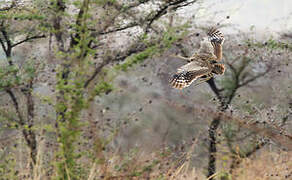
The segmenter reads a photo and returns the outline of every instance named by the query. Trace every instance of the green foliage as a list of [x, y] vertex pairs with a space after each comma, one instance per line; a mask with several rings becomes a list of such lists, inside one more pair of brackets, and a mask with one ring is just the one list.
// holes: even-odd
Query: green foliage
[[45, 18], [45, 16], [37, 14], [20, 13], [8, 13], [4, 12], [6, 13], [0, 13], [0, 19], [3, 20], [11, 19], [16, 20], [21, 20], [19, 21], [26, 20], [44, 20]]
[[16, 163], [15, 157], [12, 156], [12, 154], [8, 155], [4, 152], [0, 152], [1, 161], [0, 162], [0, 175], [1, 179], [18, 179], [18, 171], [16, 169], [17, 161]]
[[126, 71], [131, 67], [136, 64], [143, 62], [146, 59], [153, 56], [154, 54], [158, 52], [158, 48], [157, 45], [152, 45], [154, 46], [149, 47], [145, 50], [141, 52], [131, 56], [125, 60], [125, 62], [121, 64], [116, 66], [115, 69], [118, 70]]
[[227, 96], [232, 93], [232, 92], [235, 88], [236, 87], [236, 83], [232, 77], [227, 75], [229, 74], [227, 72], [226, 75], [225, 74], [224, 79], [221, 80], [220, 83], [221, 86], [224, 87], [224, 88], [226, 95]]
[[[89, 48], [88, 44], [94, 41], [88, 27], [96, 24], [92, 21], [92, 16], [88, 11], [89, 5], [85, 10], [80, 23], [76, 23], [77, 16], [73, 16], [59, 10], [58, 4], [56, 0], [51, 0], [48, 19], [55, 21], [54, 17], [66, 17], [60, 21], [61, 26], [58, 30], [58, 23], [54, 24], [50, 21], [46, 21], [47, 17], [45, 14], [40, 14], [37, 10], [31, 11], [34, 13], [0, 13], [0, 19], [5, 19], [22, 21], [29, 20], [40, 20], [40, 26], [33, 30], [40, 30], [45, 33], [55, 34], [63, 31], [67, 31], [63, 37], [66, 46], [69, 44], [67, 40], [74, 40], [74, 44], [67, 49], [60, 48], [56, 53], [56, 59], [59, 60], [56, 79], [57, 83], [55, 89], [56, 98], [44, 97], [43, 101], [53, 104], [57, 115], [56, 125], [46, 125], [41, 127], [49, 133], [54, 131], [57, 135], [58, 147], [54, 164], [57, 172], [55, 179], [85, 179], [87, 171], [82, 161], [85, 153], [79, 153], [77, 147], [80, 142], [81, 130], [83, 124], [80, 118], [82, 110], [86, 109], [92, 100], [91, 95], [96, 96], [101, 96], [108, 93], [115, 88], [110, 84], [111, 80], [104, 80], [107, 78], [98, 77], [97, 85], [93, 88], [89, 90], [84, 86], [93, 68], [88, 71], [92, 63], [92, 56], [96, 51]], [[148, 48], [127, 58], [124, 63], [115, 67], [110, 69], [126, 71], [131, 67], [142, 62], [146, 59], [163, 52], [186, 35], [186, 31], [180, 32], [187, 27], [185, 25], [177, 28], [170, 28], [160, 36], [150, 40], [145, 33], [141, 39]], [[0, 69], [0, 87], [9, 87], [26, 84], [36, 77], [39, 67], [31, 61], [27, 61], [23, 66], [11, 65]], [[131, 177], [139, 177], [145, 173], [150, 173], [162, 161], [154, 159], [133, 169], [127, 168], [134, 165], [137, 153], [134, 150], [125, 161], [114, 167], [118, 171], [128, 170]], [[63, 0], [67, 7], [73, 4], [76, 8], [82, 8], [85, 1], [69, 1]], [[95, 0], [90, 3], [95, 3], [102, 6], [116, 3], [116, 0]], [[113, 139], [107, 140], [105, 138], [100, 140], [99, 148], [103, 148]], [[95, 160], [92, 160], [101, 164], [106, 162], [105, 159], [94, 156], [90, 156]], [[30, 127], [26, 124], [21, 128], [25, 130], [30, 130], [38, 126]], [[169, 151], [164, 151], [164, 153], [160, 158], [169, 156]], [[124, 11], [129, 7], [123, 6], [121, 11]], [[0, 116], [2, 119], [8, 118]], [[69, 37], [73, 39], [65, 39]], [[162, 175], [160, 179], [164, 179]], [[28, 32], [29, 36], [32, 33]], [[94, 151], [98, 148], [94, 148]]]
[[0, 88], [5, 88], [19, 85], [21, 81], [20, 77], [16, 75], [18, 73], [19, 69], [17, 66], [13, 65], [14, 66], [8, 66], [0, 67]]
[[5, 89], [7, 88], [20, 86], [24, 84], [28, 84], [32, 79], [36, 77], [36, 70], [38, 67], [40, 71], [43, 68], [40, 66], [36, 66], [34, 61], [26, 60], [23, 65], [20, 68], [18, 65], [14, 65], [4, 66], [0, 67], [0, 89]]
[[[167, 31], [163, 33], [161, 40], [158, 40], [156, 44], [152, 45], [151, 45], [143, 51], [133, 55], [127, 58], [123, 63], [116, 66], [115, 67], [116, 71], [117, 70], [127, 71], [130, 67], [132, 67], [136, 64], [143, 62], [145, 59], [150, 58], [157, 54], [162, 53], [166, 50], [168, 49], [176, 42], [186, 35], [188, 33], [185, 29], [189, 26], [185, 23], [184, 25], [176, 27], [169, 27]], [[141, 41], [142, 41], [147, 45], [151, 44], [150, 43], [147, 39], [148, 38], [146, 34], [145, 34], [141, 37]], [[181, 30], [185, 30], [179, 33], [177, 33]]]
[[95, 3], [101, 6], [103, 6], [107, 4], [113, 4], [117, 2], [117, 0], [94, 0], [93, 3]]
[[292, 49], [292, 45], [288, 43], [284, 43], [278, 40], [276, 40], [272, 38], [269, 39], [265, 42], [264, 43], [262, 42], [254, 41], [250, 40], [246, 41], [246, 44], [250, 46], [254, 46], [262, 48], [267, 47], [269, 49], [275, 50], [278, 49], [287, 49], [291, 51]]
[[5, 129], [16, 129], [20, 126], [18, 122], [15, 121], [17, 118], [15, 113], [7, 110], [8, 109], [0, 109], [0, 121], [1, 125], [0, 130]]
[[57, 112], [59, 113], [58, 118], [58, 132], [59, 136], [58, 140], [60, 144], [60, 150], [58, 156], [60, 160], [57, 164], [57, 168], [59, 172], [60, 179], [76, 178], [78, 179], [81, 169], [78, 168], [78, 164], [76, 162], [79, 156], [79, 154], [75, 152], [75, 144], [78, 139], [80, 135], [80, 130], [81, 124], [79, 118], [81, 110], [86, 107], [85, 100], [83, 96], [82, 89], [77, 83], [68, 84], [61, 76], [56, 88], [60, 91], [64, 93], [63, 95], [64, 101], [58, 101], [55, 107]]
[[106, 82], [100, 82], [97, 86], [96, 84], [94, 91], [95, 91], [95, 95], [98, 96], [99, 96], [103, 93], [108, 93], [113, 90], [113, 86], [110, 84]]
[[38, 63], [37, 60], [27, 60], [21, 68], [20, 71], [19, 75], [21, 78], [21, 83], [25, 83], [26, 84], [32, 80], [37, 76], [37, 71], [39, 71], [43, 69], [44, 68], [43, 63], [37, 64]]
[[161, 161], [156, 159], [148, 160], [150, 161], [142, 164], [138, 163], [137, 164], [138, 150], [136, 147], [129, 152], [129, 154], [125, 155], [124, 159], [118, 164], [114, 166], [114, 170], [121, 173], [125, 172], [129, 173], [129, 177], [139, 177], [145, 174], [146, 173], [151, 173], [154, 169], [160, 162]]
[[255, 113], [253, 107], [254, 107], [253, 103], [247, 103], [245, 102], [241, 104], [240, 108], [243, 112], [247, 112], [251, 115]]
[[[57, 83], [56, 88], [58, 95], [55, 108], [58, 115], [57, 120], [58, 125], [57, 130], [59, 146], [59, 150], [57, 154], [57, 159], [56, 168], [58, 172], [56, 179], [82, 179], [86, 171], [78, 162], [79, 159], [87, 153], [80, 153], [76, 152], [76, 143], [80, 141], [81, 128], [83, 125], [80, 120], [81, 111], [88, 107], [89, 103], [94, 99], [91, 97], [100, 96], [104, 93], [110, 92], [113, 88], [108, 82], [102, 81], [89, 91], [85, 86], [85, 84], [88, 78], [88, 73], [87, 69], [90, 68], [92, 59], [91, 55], [96, 52], [89, 48], [88, 44], [93, 41], [90, 32], [87, 27], [89, 22], [87, 21], [90, 17], [88, 10], [89, 5], [84, 0], [83, 3], [79, 4], [81, 2], [75, 2], [75, 5], [84, 9], [84, 13], [82, 17], [77, 16], [79, 22], [71, 26], [73, 29], [71, 33], [74, 42], [69, 51], [63, 50], [58, 51], [57, 56], [59, 60], [64, 63], [57, 69]], [[56, 34], [60, 29], [56, 29], [51, 32]]]
[[239, 86], [245, 78], [253, 74], [251, 73], [253, 72], [247, 71], [247, 70], [250, 65], [251, 65], [252, 59], [248, 57], [243, 57], [239, 59], [238, 59], [236, 63], [234, 63], [231, 65], [230, 66], [225, 73], [224, 77], [220, 82], [220, 83], [224, 90], [225, 96], [226, 97], [230, 97], [233, 93], [233, 96], [235, 92], [239, 87]]
[[[167, 49], [171, 48], [172, 44], [176, 42], [188, 34], [188, 31], [186, 29], [190, 26], [186, 23], [181, 26], [175, 27], [168, 27], [168, 30], [163, 34], [162, 41], [163, 46]], [[180, 32], [181, 31], [183, 32]]]
[[224, 124], [222, 129], [223, 129], [224, 136], [228, 139], [232, 140], [235, 136], [236, 132], [237, 134], [238, 129], [237, 125], [233, 123], [226, 123]]
[[81, 19], [81, 23], [77, 24], [73, 27], [75, 31], [79, 36], [73, 39], [75, 40], [74, 46], [70, 48], [70, 52], [60, 51], [58, 53], [58, 58], [65, 64], [58, 69], [57, 78], [57, 84], [56, 89], [59, 95], [55, 108], [58, 115], [57, 120], [58, 126], [57, 130], [58, 136], [58, 141], [60, 144], [59, 151], [57, 154], [58, 161], [56, 165], [58, 172], [56, 179], [80, 179], [84, 173], [84, 169], [77, 162], [81, 155], [82, 154], [76, 152], [76, 144], [79, 140], [82, 124], [80, 121], [80, 114], [83, 109], [87, 107], [87, 100], [85, 96], [86, 90], [84, 86], [86, 74], [85, 70], [88, 65], [88, 54], [89, 49], [87, 45], [91, 39], [89, 37], [89, 33], [87, 29], [87, 18], [89, 17], [86, 11]]
[[232, 180], [232, 175], [230, 173], [226, 172], [223, 172], [219, 173], [217, 177], [221, 180]]

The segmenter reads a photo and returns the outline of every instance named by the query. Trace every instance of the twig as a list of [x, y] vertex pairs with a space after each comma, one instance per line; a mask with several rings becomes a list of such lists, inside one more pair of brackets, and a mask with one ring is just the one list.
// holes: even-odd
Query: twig
[[87, 88], [91, 81], [93, 81], [96, 76], [100, 73], [103, 67], [107, 65], [110, 61], [108, 58], [107, 60], [105, 60], [96, 68], [95, 69], [95, 70], [91, 76], [89, 78], [84, 84], [84, 88]]
[[18, 42], [11, 45], [11, 47], [14, 47], [25, 42], [35, 39], [43, 38], [47, 37], [44, 35], [37, 35], [35, 36], [27, 37], [24, 39]]

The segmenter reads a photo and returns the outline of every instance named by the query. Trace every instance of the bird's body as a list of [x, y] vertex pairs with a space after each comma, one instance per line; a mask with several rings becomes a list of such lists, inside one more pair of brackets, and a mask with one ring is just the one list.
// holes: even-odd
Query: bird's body
[[189, 58], [188, 59], [189, 63], [182, 66], [182, 67], [178, 68], [177, 73], [173, 75], [170, 81], [173, 88], [182, 89], [191, 85], [195, 81], [201, 77], [201, 81], [205, 81], [209, 79], [215, 75], [213, 74], [224, 74], [225, 68], [223, 64], [218, 63], [222, 58], [222, 45], [224, 41], [224, 38], [221, 32], [215, 29], [211, 29], [208, 33], [208, 38], [204, 38], [200, 45], [200, 49]]

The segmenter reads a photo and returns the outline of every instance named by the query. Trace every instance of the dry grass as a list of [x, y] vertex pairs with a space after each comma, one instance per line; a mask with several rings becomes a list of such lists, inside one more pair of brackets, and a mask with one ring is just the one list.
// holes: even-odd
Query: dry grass
[[237, 180], [275, 180], [292, 179], [292, 151], [288, 152], [280, 151], [278, 153], [274, 152], [267, 152], [265, 151], [253, 157], [249, 158], [242, 159], [242, 162], [238, 169], [236, 169], [234, 173], [233, 178]]
[[[203, 168], [195, 168], [192, 166], [191, 157], [197, 147], [197, 140], [190, 142], [187, 151], [179, 152], [173, 152], [167, 149], [163, 149], [156, 152], [146, 153], [138, 150], [126, 155], [120, 155], [116, 153], [112, 154], [107, 154], [107, 161], [102, 163], [98, 162], [94, 162], [88, 163], [87, 167], [90, 167], [85, 179], [90, 180], [107, 179], [105, 180], [122, 180], [126, 179], [137, 180], [167, 180], [206, 180], [205, 172]], [[227, 168], [221, 169], [218, 165], [218, 172], [213, 176], [217, 179], [230, 177], [236, 180], [275, 180], [292, 179], [292, 151], [272, 150], [266, 147], [262, 149], [249, 158], [242, 158], [238, 167], [234, 169], [232, 175], [229, 174], [229, 169]], [[42, 158], [44, 150], [41, 146], [38, 153], [37, 163], [33, 171], [34, 175], [33, 180], [44, 179], [50, 179], [53, 177], [50, 177], [45, 174], [47, 168], [43, 165]], [[18, 179], [31, 179], [27, 172], [28, 168], [24, 168], [19, 174]], [[219, 152], [217, 159], [220, 159], [221, 155]]]

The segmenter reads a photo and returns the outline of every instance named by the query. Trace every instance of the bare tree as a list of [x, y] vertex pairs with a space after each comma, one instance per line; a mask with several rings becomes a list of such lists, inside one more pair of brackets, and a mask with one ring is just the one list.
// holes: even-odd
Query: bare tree
[[[241, 54], [237, 56], [228, 55], [225, 60], [228, 70], [227, 74], [222, 87], [218, 88], [213, 78], [207, 82], [219, 101], [218, 111], [222, 112], [226, 112], [230, 107], [235, 96], [236, 96], [238, 89], [246, 87], [255, 82], [262, 77], [266, 76], [280, 66], [275, 57], [268, 52], [263, 51], [260, 48], [252, 47], [251, 42], [244, 45], [239, 45], [243, 50]], [[208, 177], [212, 177], [216, 173], [216, 169], [217, 137], [217, 130], [224, 118], [219, 113], [212, 121], [209, 127], [209, 142], [210, 140], [209, 152]], [[242, 154], [239, 155], [242, 158], [246, 158], [250, 156], [265, 145], [269, 141], [265, 140], [258, 140], [252, 148]], [[233, 149], [233, 144], [231, 139], [227, 137], [227, 143], [231, 153], [238, 156], [238, 153], [237, 151]], [[238, 159], [234, 158], [231, 165], [231, 170], [240, 164]], [[260, 69], [256, 73], [252, 68], [256, 68], [256, 64], [260, 65]], [[264, 60], [261, 58], [269, 58], [269, 60]], [[271, 135], [268, 137], [273, 139]], [[238, 143], [236, 140], [234, 144]], [[251, 126], [257, 126], [256, 124]], [[236, 136], [233, 134], [233, 138]], [[231, 107], [231, 112], [233, 111]], [[230, 48], [234, 48], [233, 46]], [[274, 135], [275, 137], [278, 135]]]

